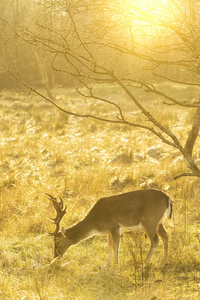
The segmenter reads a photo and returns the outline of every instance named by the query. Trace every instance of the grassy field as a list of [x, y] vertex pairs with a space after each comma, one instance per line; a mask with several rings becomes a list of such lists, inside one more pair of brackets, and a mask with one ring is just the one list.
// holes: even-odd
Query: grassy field
[[[144, 131], [112, 124], [107, 124], [89, 119], [81, 119], [63, 114], [47, 103], [34, 96], [10, 93], [4, 91], [1, 96], [0, 107], [0, 273], [0, 300], [11, 299], [62, 299], [107, 300], [126, 299], [130, 300], [145, 299], [200, 299], [200, 257], [199, 253], [200, 231], [199, 223], [200, 215], [200, 180], [196, 178], [184, 178], [174, 181], [173, 177], [186, 169], [187, 164], [177, 151], [163, 144], [152, 135]], [[170, 236], [169, 263], [166, 267], [162, 265], [163, 245], [160, 241], [149, 267], [144, 267], [142, 262], [148, 250], [149, 242], [142, 233], [123, 233], [119, 252], [119, 265], [108, 267], [108, 248], [106, 236], [94, 237], [70, 248], [60, 262], [50, 265], [53, 255], [53, 238], [47, 234], [55, 229], [48, 218], [55, 215], [52, 205], [45, 195], [46, 192], [56, 197], [60, 195], [69, 208], [61, 224], [66, 227], [82, 219], [93, 204], [101, 197], [149, 187], [163, 190], [173, 198], [173, 220], [169, 225], [166, 221], [166, 228]], [[193, 111], [167, 106], [163, 109], [157, 98], [156, 99], [148, 104], [150, 112], [155, 110], [158, 118], [176, 134], [183, 143], [191, 126]], [[75, 108], [80, 111], [86, 109], [91, 112], [105, 113], [108, 117], [114, 113], [102, 104], [79, 98], [70, 90], [60, 94], [59, 101], [71, 109]], [[128, 102], [125, 107], [130, 112], [130, 118], [140, 121], [144, 118]], [[111, 88], [101, 93], [115, 93], [118, 103], [125, 105], [125, 95]], [[194, 153], [195, 159], [199, 159], [200, 140], [197, 140]]]

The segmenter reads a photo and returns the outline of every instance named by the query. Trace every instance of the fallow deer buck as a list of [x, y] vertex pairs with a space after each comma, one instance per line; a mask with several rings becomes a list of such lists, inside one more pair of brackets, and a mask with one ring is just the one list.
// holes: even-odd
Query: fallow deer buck
[[49, 233], [54, 236], [54, 244], [55, 248], [54, 257], [62, 257], [69, 247], [78, 243], [83, 240], [95, 235], [109, 233], [109, 258], [111, 258], [112, 248], [113, 248], [115, 255], [115, 261], [118, 262], [118, 253], [120, 238], [120, 231], [123, 227], [127, 229], [137, 231], [143, 229], [150, 240], [150, 249], [146, 258], [145, 263], [146, 265], [150, 260], [152, 255], [158, 243], [158, 235], [162, 238], [164, 246], [164, 263], [166, 263], [168, 259], [168, 235], [164, 228], [163, 223], [165, 217], [171, 218], [172, 212], [172, 203], [170, 197], [161, 191], [152, 189], [148, 189], [144, 190], [140, 190], [100, 199], [92, 208], [84, 219], [77, 224], [67, 229], [62, 227], [60, 232], [59, 229], [60, 222], [66, 211], [66, 206], [64, 207], [62, 198], [59, 202], [55, 198], [48, 194], [50, 200], [52, 201], [57, 214], [54, 220], [56, 227], [55, 233]]

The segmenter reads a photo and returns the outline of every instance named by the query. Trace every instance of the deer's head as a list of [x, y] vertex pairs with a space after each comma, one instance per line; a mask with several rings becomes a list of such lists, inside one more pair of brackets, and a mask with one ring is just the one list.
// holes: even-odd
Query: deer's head
[[70, 247], [71, 243], [69, 239], [66, 236], [65, 232], [66, 232], [64, 227], [63, 226], [59, 232], [60, 224], [60, 222], [64, 215], [65, 215], [67, 207], [63, 205], [63, 201], [61, 197], [60, 196], [60, 200], [58, 203], [57, 199], [46, 193], [49, 197], [49, 198], [52, 202], [57, 214], [55, 218], [51, 218], [56, 226], [56, 228], [54, 232], [52, 233], [48, 233], [52, 236], [54, 236], [54, 257], [62, 257], [63, 255], [67, 250]]

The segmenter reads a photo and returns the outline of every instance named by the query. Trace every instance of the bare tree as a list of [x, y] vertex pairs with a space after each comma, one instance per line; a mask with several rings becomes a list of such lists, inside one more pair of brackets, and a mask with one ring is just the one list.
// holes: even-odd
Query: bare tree
[[[179, 150], [188, 162], [190, 171], [180, 174], [175, 178], [183, 176], [200, 176], [200, 171], [193, 159], [191, 147], [183, 146], [173, 132], [155, 117], [154, 111], [149, 111], [143, 102], [137, 98], [135, 91], [140, 89], [149, 95], [154, 95], [161, 98], [164, 105], [171, 105], [197, 109], [199, 111], [200, 103], [194, 99], [185, 99], [176, 98], [165, 90], [161, 89], [157, 83], [162, 80], [189, 87], [199, 88], [200, 62], [200, 46], [200, 25], [197, 21], [200, 13], [199, 1], [194, 1], [178, 0], [160, 1], [155, 6], [141, 5], [141, 1], [112, 0], [108, 1], [102, 0], [62, 0], [53, 2], [48, 0], [41, 0], [40, 13], [35, 16], [35, 23], [29, 25], [16, 22], [8, 22], [2, 18], [2, 22], [7, 24], [16, 38], [34, 49], [40, 49], [45, 56], [53, 71], [60, 74], [66, 86], [72, 82], [83, 97], [106, 103], [114, 112], [113, 117], [109, 118], [101, 114], [84, 113], [77, 107], [77, 111], [71, 111], [58, 105], [54, 99], [45, 95], [31, 82], [24, 79], [23, 74], [15, 73], [10, 67], [6, 70], [19, 82], [35, 93], [61, 110], [69, 114], [80, 117], [88, 117], [108, 122], [121, 124], [150, 131], [165, 143]], [[135, 122], [131, 115], [120, 106], [115, 100], [100, 96], [94, 86], [109, 83], [119, 86], [131, 101], [132, 105], [140, 110], [144, 117], [144, 121], [139, 123]], [[195, 129], [200, 124], [194, 121]], [[198, 135], [198, 129], [194, 134]], [[195, 140], [193, 137], [193, 148]]]

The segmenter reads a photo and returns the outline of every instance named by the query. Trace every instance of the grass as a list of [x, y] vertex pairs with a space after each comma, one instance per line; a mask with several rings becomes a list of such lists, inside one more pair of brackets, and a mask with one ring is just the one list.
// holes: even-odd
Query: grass
[[[25, 95], [21, 96], [16, 94], [9, 98], [9, 94], [1, 98], [0, 146], [0, 300], [11, 299], [102, 299], [106, 300], [123, 299], [133, 300], [142, 299], [198, 299], [200, 295], [200, 258], [199, 253], [200, 231], [199, 223], [200, 209], [199, 199], [200, 181], [196, 178], [183, 178], [173, 182], [174, 176], [186, 169], [187, 165], [177, 152], [162, 143], [153, 136], [143, 131], [117, 125], [100, 123], [90, 119], [78, 119], [64, 115], [39, 99]], [[68, 208], [62, 225], [67, 227], [82, 219], [89, 209], [100, 197], [148, 187], [161, 189], [169, 194], [173, 199], [173, 222], [165, 225], [170, 237], [170, 247], [169, 264], [162, 267], [163, 246], [161, 240], [149, 267], [143, 267], [143, 260], [148, 250], [149, 243], [142, 234], [131, 234], [123, 233], [120, 249], [118, 266], [108, 266], [108, 252], [107, 237], [94, 237], [70, 248], [60, 263], [50, 264], [53, 257], [53, 238], [47, 234], [55, 229], [49, 221], [49, 217], [54, 215], [52, 205], [47, 199], [45, 192], [58, 196], [62, 196]], [[190, 124], [192, 111], [167, 108], [160, 110], [159, 99], [154, 102], [159, 112], [159, 117], [184, 143]], [[111, 114], [110, 109], [99, 104], [95, 106], [91, 101], [79, 99], [77, 104], [75, 95], [70, 90], [68, 104], [73, 108], [83, 107], [90, 111], [94, 110]], [[131, 115], [135, 121], [144, 120], [138, 113]], [[194, 155], [198, 158], [199, 139], [197, 141]], [[118, 93], [116, 101], [121, 102], [123, 96]], [[153, 110], [153, 103], [147, 103], [149, 110]], [[106, 92], [113, 93], [113, 87]]]

